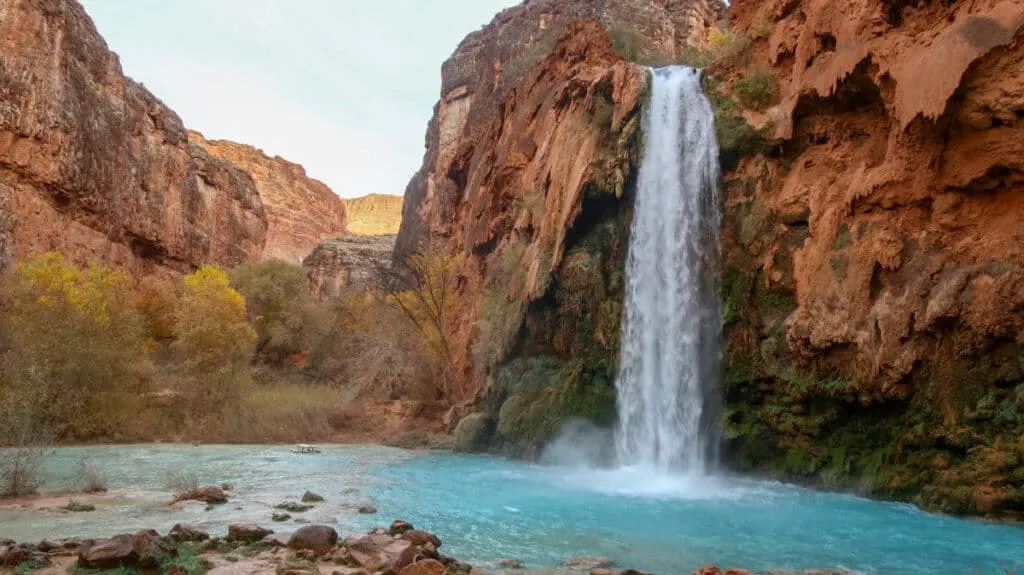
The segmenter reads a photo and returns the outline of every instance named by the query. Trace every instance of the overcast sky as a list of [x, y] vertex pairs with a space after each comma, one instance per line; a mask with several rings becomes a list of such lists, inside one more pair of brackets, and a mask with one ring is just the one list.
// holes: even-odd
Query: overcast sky
[[208, 138], [228, 139], [246, 143], [305, 166], [308, 174], [325, 182], [341, 196], [352, 197], [372, 193], [400, 194], [422, 160], [425, 129], [440, 91], [440, 66], [466, 34], [483, 26], [501, 9], [518, 3], [511, 0], [81, 0], [110, 47], [120, 55], [124, 72], [144, 85], [180, 115], [187, 127], [203, 132]]

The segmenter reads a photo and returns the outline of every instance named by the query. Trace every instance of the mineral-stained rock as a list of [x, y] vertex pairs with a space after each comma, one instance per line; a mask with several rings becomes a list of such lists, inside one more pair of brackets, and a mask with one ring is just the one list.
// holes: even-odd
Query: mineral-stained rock
[[230, 163], [251, 174], [267, 215], [268, 225], [266, 245], [262, 255], [264, 259], [277, 259], [297, 264], [319, 241], [346, 233], [346, 208], [340, 197], [320, 181], [308, 177], [303, 167], [276, 156], [272, 158], [252, 146], [221, 140], [207, 140], [198, 132], [190, 131], [189, 140], [199, 145], [212, 155]]
[[309, 525], [301, 528], [293, 533], [288, 542], [288, 547], [295, 550], [311, 550], [318, 554], [324, 554], [331, 550], [336, 544], [338, 540], [338, 535], [335, 529], [331, 527], [323, 525]]
[[1024, 347], [1024, 169], [1024, 3], [1008, 0], [977, 2], [887, 2], [851, 0], [839, 11], [829, 0], [777, 1], [735, 0], [729, 10], [735, 33], [752, 38], [743, 61], [717, 63], [708, 73], [724, 81], [723, 93], [735, 92], [738, 81], [754, 69], [769, 70], [778, 85], [778, 100], [765, 111], [747, 111], [748, 120], [767, 131], [777, 155], [753, 149], [726, 178], [723, 293], [729, 310], [726, 391], [730, 416], [726, 460], [738, 469], [783, 470], [791, 479], [817, 481], [827, 472], [830, 485], [868, 486], [874, 495], [915, 501], [944, 512], [1019, 515], [1024, 484], [1016, 456], [1024, 426], [1024, 372], [1019, 361]]
[[231, 524], [228, 528], [228, 533], [225, 539], [230, 542], [236, 542], [251, 543], [256, 542], [273, 533], [273, 531], [254, 524]]
[[346, 288], [363, 289], [373, 286], [378, 280], [378, 273], [382, 267], [390, 266], [396, 236], [345, 236], [326, 240], [318, 244], [303, 260], [302, 265], [309, 282], [311, 291], [319, 297], [326, 298], [336, 295]]
[[97, 258], [142, 273], [161, 269], [179, 273], [206, 262], [230, 266], [261, 256], [268, 222], [250, 175], [190, 144], [179, 117], [139, 84], [123, 76], [117, 56], [110, 51], [77, 1], [55, 0], [3, 0], [0, 29], [0, 159], [0, 262], [58, 249], [80, 264]]

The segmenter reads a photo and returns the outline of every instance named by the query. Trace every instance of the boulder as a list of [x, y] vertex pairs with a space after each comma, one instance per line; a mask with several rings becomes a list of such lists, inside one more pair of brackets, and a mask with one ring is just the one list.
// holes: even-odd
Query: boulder
[[349, 554], [357, 565], [372, 571], [396, 571], [420, 558], [420, 549], [408, 541], [396, 538], [386, 534], [374, 534], [372, 535], [351, 536], [345, 540]]
[[155, 530], [144, 530], [135, 534], [133, 538], [133, 545], [135, 550], [136, 560], [135, 565], [140, 568], [147, 569], [155, 568], [177, 554], [176, 549], [166, 541]]
[[445, 575], [446, 571], [445, 566], [441, 563], [432, 559], [425, 559], [404, 567], [398, 571], [399, 575]]
[[389, 530], [389, 534], [394, 535], [400, 535], [415, 528], [412, 524], [402, 520], [395, 520], [391, 525]]
[[53, 542], [45, 539], [36, 544], [36, 549], [41, 552], [46, 553], [53, 551], [59, 548], [60, 546]]
[[169, 533], [169, 538], [178, 542], [201, 542], [210, 538], [208, 533], [194, 526], [180, 523], [174, 526]]
[[365, 504], [358, 508], [358, 513], [363, 514], [376, 514], [377, 510], [375, 506], [369, 504]]
[[305, 503], [310, 503], [321, 502], [325, 499], [320, 495], [310, 491], [306, 491], [302, 496], [301, 501]]
[[564, 561], [564, 565], [572, 569], [585, 571], [588, 570], [613, 567], [614, 563], [606, 557], [594, 556], [573, 556]]
[[96, 540], [88, 539], [82, 542], [78, 553], [77, 566], [85, 568], [110, 569], [122, 566], [136, 565], [139, 559], [132, 535], [120, 534], [109, 538]]
[[272, 530], [264, 528], [254, 524], [230, 524], [228, 530], [226, 540], [232, 542], [253, 543], [261, 540], [268, 535], [273, 534]]
[[478, 452], [486, 448], [494, 429], [494, 422], [490, 416], [484, 413], [473, 413], [463, 418], [456, 427], [453, 433], [455, 442], [454, 447], [455, 451], [466, 452]]
[[589, 571], [589, 575], [613, 575], [612, 571], [608, 569], [602, 568], [594, 568]]
[[286, 502], [273, 506], [277, 509], [293, 513], [301, 513], [309, 510], [313, 508], [313, 505], [303, 504], [295, 502]]
[[277, 522], [283, 522], [287, 521], [292, 518], [290, 514], [284, 513], [272, 513], [272, 518], [271, 516], [272, 521]]
[[297, 550], [311, 550], [318, 554], [324, 554], [330, 551], [337, 543], [338, 539], [338, 535], [335, 529], [331, 527], [323, 525], [309, 525], [301, 528], [294, 532], [290, 538], [287, 545], [290, 549]]
[[497, 560], [497, 564], [500, 568], [513, 569], [522, 569], [523, 567], [521, 561], [515, 558], [502, 558]]
[[417, 546], [422, 546], [428, 543], [432, 543], [435, 549], [439, 548], [442, 544], [441, 540], [435, 535], [426, 531], [413, 529], [405, 532], [401, 535], [401, 539], [408, 541]]

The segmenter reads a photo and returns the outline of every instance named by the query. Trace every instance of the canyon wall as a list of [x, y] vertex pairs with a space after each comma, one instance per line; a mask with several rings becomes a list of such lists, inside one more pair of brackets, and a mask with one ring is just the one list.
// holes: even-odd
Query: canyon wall
[[266, 240], [267, 220], [259, 194], [249, 174], [191, 144], [179, 117], [139, 84], [124, 76], [117, 56], [111, 52], [78, 2], [59, 0], [0, 0], [0, 265], [43, 251], [58, 250], [81, 264], [97, 258], [143, 274], [162, 270], [178, 274], [206, 262], [230, 266], [260, 257]]
[[1015, 516], [1024, 511], [1024, 3], [1006, 0], [935, 1], [851, 0], [840, 8], [829, 0], [734, 0], [730, 9], [737, 47], [710, 68], [708, 88], [724, 119], [735, 120], [735, 105], [758, 131], [731, 159], [726, 182], [725, 267], [722, 280], [727, 335], [726, 461], [735, 468], [898, 499], [949, 512]]
[[581, 417], [608, 424], [616, 417], [614, 385], [623, 294], [623, 274], [632, 210], [632, 189], [641, 144], [640, 123], [647, 82], [646, 71], [624, 57], [670, 62], [685, 57], [690, 41], [697, 45], [724, 13], [724, 5], [715, 2], [630, 0], [601, 2], [530, 1], [499, 14], [489, 26], [468, 36], [442, 68], [442, 96], [428, 129], [425, 162], [406, 190], [402, 224], [396, 248], [397, 261], [426, 243], [442, 245], [459, 257], [459, 301], [446, 325], [457, 378], [467, 383], [467, 404], [455, 415], [464, 415], [457, 434], [461, 447], [529, 456], [554, 435], [565, 420]]
[[365, 236], [394, 235], [398, 233], [401, 222], [403, 200], [402, 196], [382, 194], [370, 194], [360, 197], [343, 199], [347, 215], [347, 229], [350, 234]]
[[346, 207], [342, 199], [323, 183], [307, 176], [304, 167], [277, 156], [271, 158], [255, 147], [224, 140], [206, 140], [199, 132], [191, 131], [188, 138], [217, 158], [228, 162], [249, 173], [255, 183], [267, 215], [268, 225], [266, 245], [262, 255], [263, 259], [277, 259], [300, 265], [302, 260], [320, 241], [348, 233]]

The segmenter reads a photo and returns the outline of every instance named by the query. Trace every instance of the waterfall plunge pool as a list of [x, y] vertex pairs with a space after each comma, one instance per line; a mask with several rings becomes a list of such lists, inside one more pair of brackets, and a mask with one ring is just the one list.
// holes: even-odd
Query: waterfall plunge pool
[[[517, 557], [532, 569], [554, 567], [572, 555], [603, 555], [622, 565], [665, 575], [686, 575], [705, 562], [760, 571], [839, 567], [878, 575], [998, 575], [1024, 560], [1024, 527], [978, 522], [925, 513], [909, 505], [877, 502], [848, 495], [823, 493], [776, 483], [734, 478], [691, 478], [661, 475], [640, 467], [601, 471], [540, 466], [490, 457], [416, 452], [373, 446], [323, 446], [323, 455], [293, 455], [287, 446], [214, 446], [150, 445], [60, 448], [46, 461], [44, 493], [72, 487], [75, 463], [84, 456], [104, 473], [114, 496], [100, 503], [95, 512], [64, 514], [53, 511], [0, 510], [0, 536], [26, 541], [69, 536], [101, 536], [151, 527], [165, 533], [177, 522], [190, 522], [222, 535], [231, 522], [257, 522], [282, 532], [296, 529], [297, 524], [271, 522], [272, 506], [312, 489], [327, 499], [299, 517], [335, 526], [342, 535], [403, 519], [440, 535], [447, 553], [482, 566], [500, 557]], [[195, 473], [203, 484], [233, 483], [231, 502], [206, 512], [202, 504], [169, 508], [168, 476]], [[358, 506], [371, 501], [378, 509], [377, 515], [358, 515]]]

